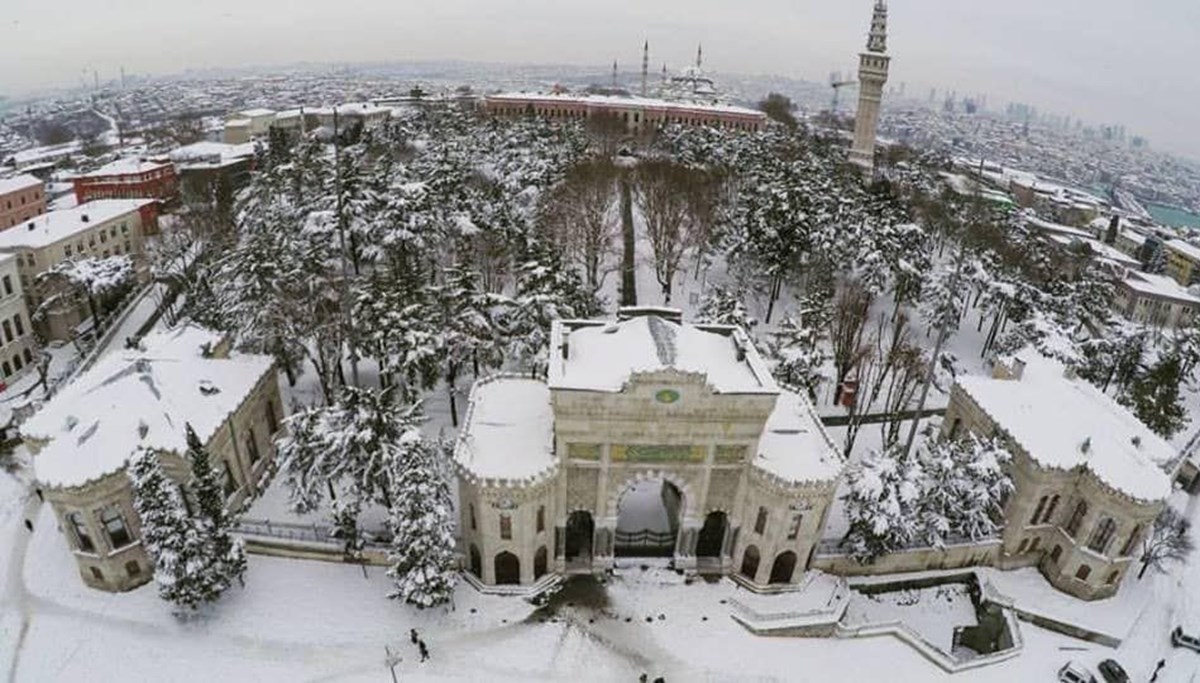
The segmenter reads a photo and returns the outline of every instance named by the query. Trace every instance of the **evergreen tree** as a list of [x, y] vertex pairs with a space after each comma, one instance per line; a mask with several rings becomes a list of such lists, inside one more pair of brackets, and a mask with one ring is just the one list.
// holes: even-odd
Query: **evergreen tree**
[[229, 587], [234, 580], [244, 584], [244, 575], [247, 568], [247, 561], [242, 541], [231, 534], [234, 522], [225, 509], [225, 499], [217, 473], [212, 467], [206, 450], [190, 425], [186, 425], [187, 456], [190, 463], [197, 506], [195, 517], [200, 521], [210, 548], [210, 570], [219, 592]]
[[1010, 453], [994, 439], [980, 440], [971, 434], [961, 439], [931, 439], [923, 445], [921, 457], [924, 476], [920, 506], [921, 527], [925, 542], [934, 547], [941, 547], [948, 541], [977, 540], [994, 536], [1003, 526], [1003, 502], [1013, 490], [1012, 480], [1003, 469], [1011, 459]]
[[179, 487], [168, 479], [162, 469], [156, 452], [141, 449], [131, 461], [129, 472], [133, 490], [133, 503], [141, 522], [141, 540], [154, 563], [154, 575], [160, 597], [179, 606], [194, 610], [201, 604], [214, 601], [223, 589], [211, 570], [211, 549], [203, 523], [188, 514]]
[[1131, 409], [1137, 417], [1153, 431], [1168, 440], [1186, 426], [1189, 420], [1179, 391], [1182, 378], [1180, 356], [1172, 351], [1164, 356], [1156, 363], [1135, 379], [1126, 395], [1120, 401]]
[[742, 295], [732, 288], [718, 285], [703, 297], [695, 322], [738, 326], [748, 333], [758, 324], [757, 320], [747, 312]]
[[815, 401], [817, 389], [824, 379], [821, 370], [827, 358], [819, 342], [821, 333], [827, 323], [823, 322], [814, 327], [809, 321], [820, 316], [813, 315], [803, 316], [799, 320], [787, 314], [781, 322], [778, 329], [773, 336], [771, 351], [776, 361], [773, 371], [774, 378], [782, 385], [792, 389], [805, 391], [811, 400]]
[[393, 535], [390, 559], [393, 564], [388, 574], [395, 580], [396, 590], [389, 596], [423, 608], [445, 603], [451, 599], [457, 578], [457, 564], [455, 550], [453, 502], [443, 465], [446, 449], [436, 447], [422, 440], [418, 431], [413, 429], [404, 434], [399, 444], [401, 453], [395, 461], [393, 506], [390, 511], [390, 522]]
[[908, 454], [902, 446], [883, 452], [873, 450], [864, 456], [860, 463], [850, 468], [847, 474], [848, 491], [842, 498], [850, 525], [842, 544], [849, 546], [850, 553], [860, 562], [869, 562], [878, 556], [909, 546], [921, 531], [920, 509], [924, 476], [922, 465], [916, 457]]

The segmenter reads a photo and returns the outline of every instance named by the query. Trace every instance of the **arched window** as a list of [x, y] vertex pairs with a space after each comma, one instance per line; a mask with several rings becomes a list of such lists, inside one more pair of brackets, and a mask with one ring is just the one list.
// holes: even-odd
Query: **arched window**
[[1043, 496], [1039, 501], [1034, 511], [1029, 523], [1032, 525], [1039, 523], [1039, 519], [1041, 516], [1049, 499], [1049, 496]]
[[505, 551], [496, 555], [494, 561], [495, 583], [499, 585], [512, 584], [520, 584], [520, 579], [519, 560], [515, 554]]
[[760, 507], [758, 510], [754, 528], [755, 533], [761, 535], [764, 533], [768, 518], [768, 510], [764, 507]]
[[1143, 531], [1143, 525], [1139, 524], [1133, 530], [1123, 546], [1120, 553], [1120, 556], [1129, 556], [1134, 550], [1136, 546], [1140, 541], [1140, 537]]
[[1057, 544], [1051, 552], [1049, 557], [1052, 562], [1057, 563], [1061, 557], [1062, 551], [1062, 547]]
[[1091, 569], [1089, 565], [1083, 564], [1079, 566], [1075, 575], [1075, 578], [1082, 581], [1086, 581], [1090, 575]]
[[1110, 517], [1104, 517], [1094, 530], [1088, 544], [1088, 548], [1093, 551], [1104, 554], [1107, 551], [1116, 533], [1116, 522]]
[[503, 512], [500, 516], [500, 535], [502, 540], [512, 540], [512, 524], [511, 515]]
[[101, 510], [100, 518], [113, 550], [120, 549], [130, 544], [133, 540], [119, 510], [115, 507], [110, 506]]
[[1060, 497], [1057, 493], [1051, 497], [1050, 503], [1040, 521], [1041, 524], [1045, 524], [1050, 522], [1059, 502]]
[[273, 401], [268, 401], [265, 407], [265, 414], [268, 426], [271, 434], [275, 434], [278, 430], [278, 421], [274, 409]]
[[1076, 537], [1081, 527], [1083, 521], [1088, 511], [1088, 504], [1084, 501], [1080, 501], [1076, 506], [1069, 521], [1065, 529], [1069, 536]]
[[534, 580], [537, 580], [547, 573], [548, 553], [546, 546], [542, 546], [535, 552], [534, 563]]
[[744, 550], [743, 559], [740, 574], [753, 582], [755, 580], [760, 562], [760, 554], [756, 546], [750, 545]]
[[468, 507], [469, 518], [469, 522], [471, 530], [476, 530], [477, 527], [475, 511], [473, 504], [469, 504]]
[[795, 514], [792, 518], [787, 535], [787, 540], [794, 540], [798, 538], [803, 520], [803, 514]]
[[246, 445], [247, 452], [250, 464], [252, 465], [257, 463], [260, 458], [256, 436], [253, 428], [251, 428], [248, 435]]
[[790, 583], [793, 576], [797, 559], [796, 553], [790, 550], [784, 552], [777, 556], [773, 564], [769, 580], [770, 584]]
[[141, 574], [141, 566], [134, 560], [130, 560], [125, 565], [126, 572], [130, 578], [135, 578]]
[[482, 578], [482, 564], [480, 551], [474, 543], [469, 546], [469, 552], [470, 572], [478, 578]]
[[536, 531], [539, 533], [543, 532], [545, 528], [545, 506], [539, 506], [536, 515]]
[[78, 512], [72, 512], [66, 516], [69, 522], [79, 550], [84, 552], [91, 553], [95, 553], [95, 546], [84, 521], [83, 515]]
[[1040, 537], [1034, 536], [1028, 550], [1031, 552], [1035, 551], [1039, 548], [1040, 542]]
[[1017, 554], [1023, 554], [1027, 551], [1028, 547], [1029, 539], [1023, 539], [1020, 543], [1017, 550]]

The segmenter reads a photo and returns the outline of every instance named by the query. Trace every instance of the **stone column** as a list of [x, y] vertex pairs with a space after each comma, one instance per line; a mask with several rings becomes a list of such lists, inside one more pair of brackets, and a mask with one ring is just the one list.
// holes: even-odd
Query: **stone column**
[[592, 551], [592, 573], [602, 573], [612, 568], [614, 564], [615, 519], [611, 525], [597, 526], [594, 532]]
[[675, 551], [675, 565], [677, 569], [688, 570], [695, 570], [697, 565], [696, 548], [700, 527], [692, 520], [685, 520], [683, 525], [678, 534]]

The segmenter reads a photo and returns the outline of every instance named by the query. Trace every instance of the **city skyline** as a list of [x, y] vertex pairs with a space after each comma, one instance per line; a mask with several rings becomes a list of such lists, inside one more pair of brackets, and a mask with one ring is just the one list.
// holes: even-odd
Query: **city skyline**
[[[727, 6], [714, 3], [685, 5], [674, 0], [648, 7], [624, 0], [601, 7], [572, 3], [541, 7], [505, 0], [478, 7], [468, 0], [450, 0], [429, 8], [393, 7], [370, 0], [344, 2], [337, 12], [268, 0], [253, 5], [217, 0], [200, 7], [180, 7], [159, 19], [148, 2], [132, 0], [119, 7], [96, 7], [71, 0], [50, 7], [32, 0], [14, 0], [0, 34], [0, 62], [22, 65], [0, 73], [0, 93], [15, 97], [45, 87], [73, 86], [97, 73], [115, 79], [121, 70], [161, 75], [214, 67], [266, 67], [304, 62], [430, 61], [459, 59], [490, 63], [605, 65], [615, 59], [636, 71], [643, 39], [650, 41], [653, 69], [688, 64], [698, 42], [704, 44], [708, 62], [717, 72], [778, 75], [820, 82], [832, 71], [851, 72], [865, 43], [872, 1], [793, 6], [770, 0]], [[907, 83], [910, 96], [932, 85], [961, 94], [988, 93], [990, 103], [1017, 101], [1097, 123], [1118, 123], [1147, 136], [1156, 147], [1200, 158], [1200, 134], [1193, 130], [1183, 112], [1200, 105], [1200, 86], [1171, 51], [1200, 39], [1200, 9], [1178, 0], [1164, 0], [1150, 11], [1113, 2], [1087, 3], [1075, 0], [1049, 4], [1026, 0], [966, 7], [944, 0], [912, 0], [893, 4], [891, 22], [892, 84]]]

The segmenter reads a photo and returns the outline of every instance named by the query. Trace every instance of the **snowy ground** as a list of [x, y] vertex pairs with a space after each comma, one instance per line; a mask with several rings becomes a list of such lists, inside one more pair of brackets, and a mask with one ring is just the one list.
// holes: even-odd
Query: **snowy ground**
[[920, 589], [908, 589], [868, 595], [853, 590], [845, 619], [852, 624], [875, 624], [897, 621], [905, 623], [929, 642], [947, 653], [952, 652], [954, 631], [959, 627], [976, 625], [977, 621], [974, 607], [966, 586], [962, 584], [950, 583], [943, 585]]

